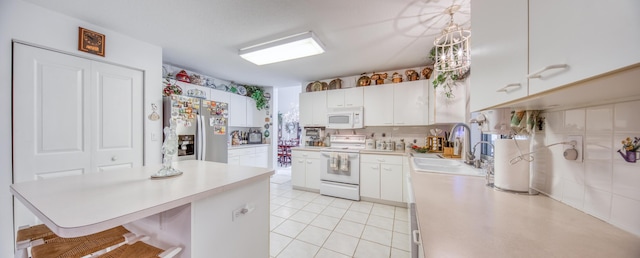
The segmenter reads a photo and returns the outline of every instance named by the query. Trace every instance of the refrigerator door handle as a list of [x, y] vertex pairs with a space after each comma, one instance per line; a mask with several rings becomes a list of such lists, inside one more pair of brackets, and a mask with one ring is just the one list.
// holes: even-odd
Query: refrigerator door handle
[[207, 136], [205, 120], [204, 116], [201, 115], [200, 117], [201, 123], [200, 122], [201, 132], [201, 151], [202, 149], [200, 160], [205, 160], [206, 154], [206, 146], [203, 145], [207, 143], [206, 136], [207, 138]]
[[198, 115], [196, 117], [197, 121], [196, 122], [197, 125], [196, 132], [197, 143], [196, 141], [197, 146], [196, 151], [196, 160], [201, 160], [202, 150], [202, 131], [201, 129], [202, 125], [200, 117], [202, 116]]

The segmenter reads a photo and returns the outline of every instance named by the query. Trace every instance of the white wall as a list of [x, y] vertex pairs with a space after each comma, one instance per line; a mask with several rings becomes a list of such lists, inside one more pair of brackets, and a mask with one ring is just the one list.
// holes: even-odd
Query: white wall
[[[104, 28], [54, 12], [39, 7], [19, 0], [0, 0], [0, 7], [0, 145], [2, 149], [0, 153], [0, 257], [13, 257], [13, 239], [12, 197], [9, 191], [9, 186], [12, 182], [12, 170], [11, 101], [12, 49], [12, 39], [92, 59], [130, 67], [144, 71], [145, 96], [144, 109], [145, 121], [144, 128], [145, 164], [161, 163], [161, 141], [150, 141], [151, 132], [157, 133], [160, 140], [162, 135], [162, 121], [149, 121], [146, 117], [151, 111], [151, 103], [161, 106], [162, 51], [160, 47], [146, 43]], [[106, 35], [106, 54], [105, 58], [77, 51], [78, 26], [99, 32]]]
[[631, 101], [599, 106], [542, 113], [546, 120], [545, 129], [534, 137], [534, 147], [565, 141], [568, 135], [579, 135], [583, 137], [584, 147], [584, 162], [568, 161], [563, 158], [564, 148], [560, 145], [538, 150], [534, 157], [532, 187], [551, 197], [634, 234], [640, 236], [640, 163], [627, 163], [616, 151], [622, 147], [621, 141], [628, 137], [640, 137], [640, 121], [637, 114], [640, 101]]

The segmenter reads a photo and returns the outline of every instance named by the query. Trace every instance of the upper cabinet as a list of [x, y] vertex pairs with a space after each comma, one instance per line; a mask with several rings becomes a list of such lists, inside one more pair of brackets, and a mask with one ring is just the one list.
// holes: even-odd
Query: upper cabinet
[[394, 96], [393, 98], [394, 89], [393, 85], [380, 85], [376, 86], [368, 86], [364, 87], [364, 122], [365, 126], [389, 126], [393, 125], [394, 107]]
[[327, 118], [327, 91], [319, 91], [315, 92], [301, 93], [299, 100], [299, 109], [300, 117], [299, 121], [300, 125], [305, 126], [326, 126]]
[[393, 124], [399, 126], [426, 125], [428, 124], [429, 98], [429, 80], [418, 80], [395, 84], [393, 86]]
[[560, 1], [544, 0], [528, 1], [522, 0], [471, 1], [473, 32], [472, 48], [473, 72], [471, 79], [471, 110], [474, 111], [496, 106], [531, 95], [541, 93], [636, 64], [640, 63], [640, 52], [637, 48], [640, 44], [640, 16], [636, 15], [640, 7], [640, 1], [634, 0], [593, 1], [564, 0]]
[[568, 0], [536, 0], [529, 3], [529, 94], [538, 93], [604, 73], [629, 66], [640, 62], [640, 14], [640, 0], [630, 0], [592, 1]]
[[247, 97], [235, 94], [229, 94], [229, 106], [228, 110], [229, 114], [229, 118], [228, 125], [234, 127], [244, 127], [248, 126], [247, 121]]
[[341, 90], [333, 90], [327, 91], [327, 107], [331, 108], [354, 107], [363, 106], [363, 87], [351, 87], [353, 88], [348, 88]]
[[471, 16], [472, 32], [471, 48], [472, 58], [472, 74], [469, 79], [471, 85], [470, 90], [470, 107], [471, 111], [479, 110], [527, 96], [528, 92], [528, 81], [526, 77], [528, 70], [527, 56], [528, 52], [528, 24], [527, 20], [528, 12], [527, 0], [488, 0], [484, 1], [471, 1], [471, 8], [474, 12]]

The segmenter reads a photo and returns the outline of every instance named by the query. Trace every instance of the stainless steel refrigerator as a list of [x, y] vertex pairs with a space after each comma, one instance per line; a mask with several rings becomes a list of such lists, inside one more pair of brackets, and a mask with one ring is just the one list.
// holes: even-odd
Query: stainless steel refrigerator
[[169, 126], [170, 119], [174, 119], [177, 123], [176, 132], [179, 139], [178, 155], [177, 160], [200, 160], [227, 163], [228, 135], [227, 137], [228, 121], [228, 103], [211, 101], [198, 98], [176, 95], [163, 98], [163, 105], [164, 127]]

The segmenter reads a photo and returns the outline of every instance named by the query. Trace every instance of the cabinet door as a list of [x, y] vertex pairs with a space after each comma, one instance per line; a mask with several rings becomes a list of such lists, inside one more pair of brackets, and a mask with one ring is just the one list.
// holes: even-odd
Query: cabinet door
[[361, 162], [360, 167], [360, 195], [364, 197], [368, 197], [373, 198], [380, 199], [380, 163]]
[[227, 164], [240, 165], [240, 156], [228, 156]]
[[392, 164], [380, 164], [380, 198], [384, 200], [402, 202], [403, 194], [403, 186], [402, 182], [403, 180], [403, 172], [402, 165]]
[[358, 107], [363, 106], [363, 87], [352, 87], [354, 88], [349, 88], [342, 90], [344, 93], [344, 106], [347, 107]]
[[231, 93], [219, 90], [211, 89], [210, 96], [210, 100], [218, 102], [230, 103], [230, 97]]
[[405, 203], [409, 201], [408, 197], [410, 193], [408, 193], [407, 179], [409, 175], [410, 171], [409, 158], [404, 158], [403, 161], [403, 167], [402, 190], [402, 202], [406, 202]]
[[308, 188], [315, 189], [319, 189], [320, 182], [321, 164], [320, 165], [321, 159], [313, 158], [307, 158], [305, 163], [306, 167], [306, 171], [305, 186]]
[[313, 121], [313, 108], [312, 97], [311, 93], [300, 93], [299, 96], [299, 124], [302, 126], [311, 126]]
[[364, 120], [365, 126], [388, 126], [393, 125], [393, 92], [393, 86], [382, 85], [378, 86], [368, 86], [363, 89], [364, 107]]
[[640, 8], [640, 1], [632, 0], [590, 1], [570, 0], [538, 0], [529, 2], [529, 70], [531, 74], [551, 65], [566, 64], [568, 68], [548, 70], [542, 73], [540, 78], [529, 78], [529, 95], [538, 93], [604, 73], [638, 63], [640, 59], [640, 32], [640, 16], [638, 12]]
[[338, 108], [345, 107], [345, 91], [347, 90], [343, 90], [339, 89], [340, 90], [331, 90], [327, 92], [327, 107], [330, 108]]
[[254, 99], [247, 97], [245, 97], [246, 109], [246, 125], [249, 127], [257, 127], [255, 119], [256, 114], [257, 116], [258, 111], [256, 107], [256, 103]]
[[291, 173], [291, 182], [293, 186], [304, 187], [306, 186], [306, 168], [305, 163], [306, 159], [304, 158], [297, 157], [293, 156], [292, 158]]
[[268, 153], [266, 152], [262, 152], [260, 153], [256, 153], [255, 156], [255, 166], [257, 167], [268, 168]]
[[311, 93], [312, 95], [313, 111], [312, 113], [313, 117], [312, 121], [314, 126], [325, 126], [327, 122], [327, 91], [322, 91], [320, 92], [315, 92]]
[[247, 111], [246, 106], [246, 97], [235, 94], [231, 94], [229, 97], [229, 105], [228, 109], [229, 115], [229, 126], [234, 126], [243, 127], [247, 125], [246, 120]]
[[[528, 92], [528, 84], [526, 76], [528, 72], [528, 11], [527, 0], [489, 0], [485, 1], [470, 1], [473, 12], [471, 19], [473, 26], [473, 40], [471, 40], [472, 56], [473, 63], [472, 68], [473, 75], [469, 77], [470, 85], [470, 111], [476, 111], [527, 96]], [[559, 39], [555, 39], [549, 44], [554, 44]]]
[[[393, 85], [393, 121], [395, 125], [427, 125], [428, 121], [429, 101], [427, 80], [417, 80], [419, 81], [406, 82]], [[389, 102], [381, 102], [385, 104]]]
[[260, 167], [256, 159], [256, 154], [250, 154], [246, 155], [239, 156], [240, 158], [240, 165], [244, 166], [255, 167]]
[[456, 86], [451, 90], [455, 97], [453, 98], [449, 98], [443, 93], [442, 88], [434, 89], [431, 86], [430, 101], [432, 102], [430, 105], [429, 120], [429, 124], [441, 123], [463, 123], [468, 120], [466, 119], [467, 109], [467, 101], [468, 97], [467, 92], [469, 80], [457, 82]]

